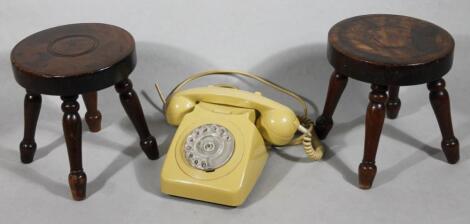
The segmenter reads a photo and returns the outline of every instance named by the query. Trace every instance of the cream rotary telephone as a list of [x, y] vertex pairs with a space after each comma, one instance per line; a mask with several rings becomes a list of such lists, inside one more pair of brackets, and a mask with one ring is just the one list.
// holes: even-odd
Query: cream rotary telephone
[[[305, 151], [308, 157], [314, 160], [320, 160], [323, 155], [323, 148], [313, 129], [313, 123], [307, 117], [307, 107], [305, 102], [296, 94], [261, 77], [247, 73], [231, 71], [209, 71], [190, 76], [173, 89], [166, 100], [156, 84], [157, 90], [165, 106], [165, 114], [167, 122], [178, 127], [166, 156], [161, 173], [161, 191], [166, 194], [199, 200], [231, 206], [237, 206], [243, 203], [253, 188], [264, 167], [268, 157], [267, 144], [278, 146], [303, 143]], [[238, 75], [253, 78], [282, 92], [292, 97], [301, 103], [304, 108], [304, 115], [298, 118], [291, 109], [277, 102], [263, 96], [258, 92], [249, 92], [226, 86], [212, 86], [189, 89], [180, 91], [183, 86], [196, 79], [210, 75]], [[294, 138], [297, 131], [303, 134], [298, 137]]]

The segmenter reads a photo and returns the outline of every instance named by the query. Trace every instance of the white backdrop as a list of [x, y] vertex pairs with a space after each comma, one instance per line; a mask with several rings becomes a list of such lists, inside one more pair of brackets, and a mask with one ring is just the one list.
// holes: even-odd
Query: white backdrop
[[[183, 223], [336, 223], [467, 223], [470, 218], [470, 181], [469, 142], [470, 128], [469, 84], [470, 30], [469, 22], [470, 1], [384, 1], [317, 1], [241, 0], [153, 1], [48, 1], [0, 0], [0, 120], [0, 218], [6, 223]], [[67, 185], [68, 162], [62, 134], [60, 103], [58, 97], [44, 96], [36, 137], [38, 148], [35, 161], [27, 166], [19, 162], [18, 146], [23, 130], [23, 90], [15, 82], [10, 68], [9, 53], [13, 46], [24, 37], [43, 29], [63, 24], [83, 22], [102, 22], [121, 26], [132, 33], [137, 42], [138, 66], [131, 77], [138, 92], [150, 127], [159, 141], [161, 153], [165, 153], [175, 128], [165, 124], [163, 116], [156, 108], [161, 106], [152, 84], [158, 80], [165, 93], [190, 73], [217, 68], [255, 72], [295, 90], [313, 102], [312, 107], [322, 108], [331, 69], [326, 60], [326, 40], [329, 27], [347, 17], [371, 13], [388, 13], [408, 15], [433, 22], [447, 29], [456, 39], [455, 65], [446, 78], [451, 97], [455, 131], [461, 146], [461, 162], [456, 165], [447, 165], [440, 149], [440, 133], [429, 102], [426, 87], [420, 86], [401, 88], [402, 109], [397, 120], [386, 121], [377, 156], [378, 173], [373, 188], [367, 192], [356, 188], [356, 169], [362, 157], [364, 130], [363, 122], [369, 86], [351, 79], [335, 115], [335, 126], [325, 143], [329, 151], [323, 162], [310, 162], [304, 159], [301, 147], [293, 147], [287, 152], [273, 151], [258, 183], [246, 203], [236, 209], [162, 195], [159, 190], [159, 173], [164, 157], [156, 161], [148, 161], [138, 146], [137, 136], [112, 88], [100, 92], [99, 106], [103, 116], [103, 130], [96, 134], [89, 133], [84, 124], [83, 145], [84, 169], [88, 176], [88, 199], [81, 202], [72, 202]], [[238, 79], [224, 79], [251, 90], [256, 89], [294, 108], [295, 104], [286, 98], [256, 84], [247, 85]], [[201, 84], [212, 83], [214, 79], [207, 79]], [[314, 108], [311, 112], [315, 117], [318, 113]]]

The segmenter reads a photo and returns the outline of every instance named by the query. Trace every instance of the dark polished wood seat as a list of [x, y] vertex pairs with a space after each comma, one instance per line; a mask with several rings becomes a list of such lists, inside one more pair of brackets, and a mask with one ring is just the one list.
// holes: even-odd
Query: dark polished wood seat
[[87, 109], [85, 119], [91, 132], [98, 132], [101, 128], [101, 114], [97, 108], [97, 91], [114, 85], [116, 90], [119, 94], [121, 102], [126, 112], [139, 134], [141, 147], [149, 159], [158, 159], [158, 151], [156, 139], [149, 132], [139, 100], [128, 77], [136, 66], [135, 42], [131, 34], [121, 28], [112, 25], [92, 23], [66, 25], [52, 28], [34, 34], [20, 41], [11, 52], [11, 59], [13, 71], [17, 82], [27, 90], [24, 102], [25, 112], [25, 128], [24, 137], [20, 144], [21, 162], [26, 163], [32, 163], [36, 149], [36, 143], [34, 138], [36, 126], [41, 106], [41, 94], [61, 96], [62, 101], [63, 119], [63, 129], [69, 157], [70, 165], [69, 183], [73, 198], [77, 200], [83, 200], [86, 196], [86, 175], [82, 168], [81, 141], [82, 131], [79, 113], [78, 95], [82, 95]]
[[375, 159], [385, 115], [392, 120], [398, 116], [401, 102], [398, 96], [400, 86], [418, 85], [426, 83], [430, 92], [429, 97], [439, 125], [443, 138], [441, 145], [449, 163], [454, 164], [459, 160], [459, 142], [454, 136], [451, 119], [449, 97], [445, 87], [445, 82], [442, 78], [451, 68], [453, 59], [454, 41], [451, 35], [445, 30], [431, 23], [410, 17], [395, 15], [363, 15], [344, 20], [334, 25], [330, 30], [328, 38], [328, 60], [335, 70], [331, 77], [324, 109], [322, 115], [316, 120], [316, 132], [321, 139], [325, 139], [333, 125], [332, 116], [349, 78], [351, 78], [371, 84], [371, 91], [369, 97], [369, 104], [366, 114], [366, 128], [363, 160], [359, 167], [359, 187], [366, 189], [370, 188], [376, 173]]

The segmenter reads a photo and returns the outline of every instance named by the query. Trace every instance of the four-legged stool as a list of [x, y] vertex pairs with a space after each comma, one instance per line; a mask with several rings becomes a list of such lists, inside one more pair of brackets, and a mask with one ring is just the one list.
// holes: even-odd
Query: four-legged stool
[[11, 53], [11, 60], [16, 81], [27, 90], [24, 102], [25, 114], [25, 124], [24, 137], [20, 144], [21, 162], [26, 163], [32, 162], [36, 148], [34, 136], [41, 105], [41, 94], [61, 96], [63, 114], [63, 129], [69, 157], [70, 166], [69, 183], [72, 195], [75, 200], [83, 200], [86, 196], [86, 175], [82, 168], [81, 141], [82, 132], [81, 121], [78, 111], [80, 106], [77, 101], [78, 95], [82, 95], [87, 109], [85, 119], [91, 131], [96, 132], [101, 129], [101, 115], [97, 108], [97, 91], [114, 85], [116, 90], [119, 94], [121, 102], [126, 112], [139, 134], [141, 147], [149, 159], [157, 159], [159, 155], [156, 140], [149, 132], [139, 100], [128, 77], [136, 65], [135, 43], [133, 37], [126, 31], [113, 25], [91, 24], [75, 24], [56, 27], [36, 33], [24, 39], [15, 46]]
[[453, 37], [445, 30], [431, 23], [410, 17], [393, 15], [366, 15], [350, 18], [339, 22], [330, 29], [328, 39], [328, 60], [335, 70], [332, 75], [330, 81], [323, 113], [316, 121], [316, 132], [321, 139], [325, 138], [333, 125], [332, 116], [336, 106], [347, 83], [348, 77], [371, 84], [371, 91], [369, 97], [369, 105], [366, 112], [364, 154], [362, 162], [359, 166], [359, 187], [365, 189], [370, 188], [376, 173], [375, 159], [384, 120], [386, 113], [388, 118], [393, 119], [397, 117], [401, 103], [398, 95], [400, 86], [418, 85], [426, 83], [430, 92], [429, 97], [443, 137], [441, 146], [449, 163], [454, 165], [459, 159], [459, 142], [454, 136], [451, 119], [449, 97], [442, 78], [450, 69], [452, 64], [454, 45]]

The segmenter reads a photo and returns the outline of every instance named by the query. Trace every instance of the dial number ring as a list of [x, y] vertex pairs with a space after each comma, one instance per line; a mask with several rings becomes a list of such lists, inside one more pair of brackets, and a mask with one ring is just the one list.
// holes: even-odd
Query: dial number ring
[[192, 130], [186, 138], [186, 141], [183, 147], [184, 155], [187, 163], [194, 168], [205, 171], [213, 171], [227, 163], [233, 154], [235, 147], [235, 141], [232, 133], [228, 129], [221, 125], [215, 124], [204, 124]]

